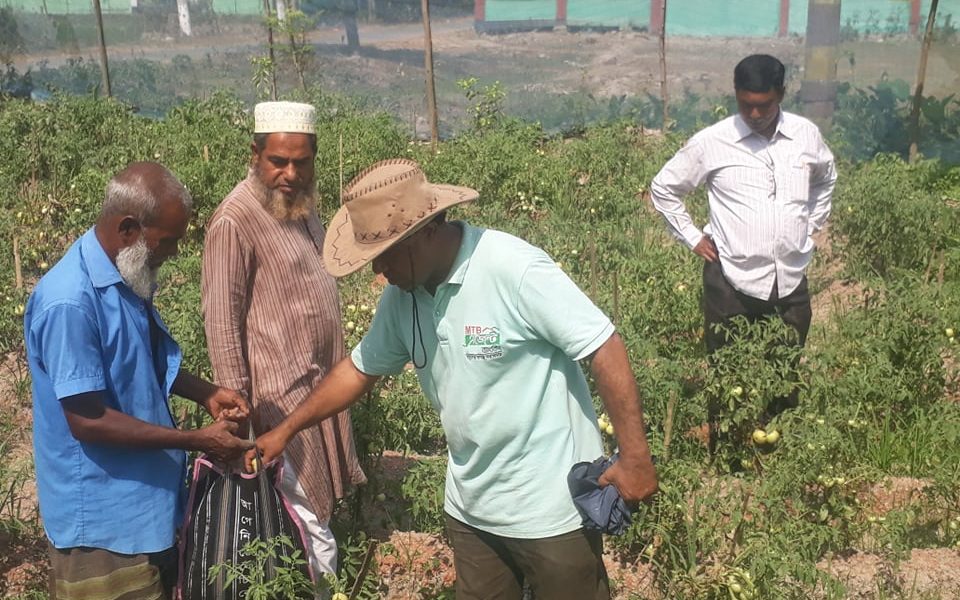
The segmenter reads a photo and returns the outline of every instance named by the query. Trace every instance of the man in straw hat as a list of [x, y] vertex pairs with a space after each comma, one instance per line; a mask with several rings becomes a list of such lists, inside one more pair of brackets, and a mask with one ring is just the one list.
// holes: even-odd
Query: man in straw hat
[[369, 331], [347, 359], [340, 362], [285, 421], [256, 441], [267, 461], [299, 438], [296, 433], [349, 407], [383, 376], [397, 373], [412, 362], [425, 394], [440, 413], [449, 448], [445, 501], [447, 531], [455, 553], [458, 599], [520, 598], [523, 584], [529, 584], [536, 597], [554, 600], [610, 597], [599, 532], [585, 529], [567, 486], [567, 474], [575, 463], [594, 460], [604, 452], [587, 382], [576, 361], [586, 360], [618, 433], [621, 459], [605, 472], [599, 483], [615, 485], [626, 501], [635, 503], [655, 493], [657, 482], [644, 431], [642, 409], [624, 345], [610, 321], [543, 251], [505, 233], [444, 220], [446, 208], [476, 199], [478, 193], [469, 188], [429, 183], [417, 163], [401, 159], [379, 162], [355, 178], [343, 193], [343, 205], [330, 224], [323, 257], [329, 273], [341, 277], [369, 264], [389, 281]]
[[[314, 168], [316, 152], [315, 109], [311, 105], [287, 102], [267, 102], [256, 105], [252, 159], [247, 178], [238, 184], [215, 211], [206, 232], [202, 280], [203, 306], [209, 353], [216, 382], [245, 392], [251, 403], [254, 430], [257, 435], [278, 425], [344, 355], [339, 297], [335, 279], [324, 269], [321, 258], [325, 232], [316, 214]], [[282, 489], [305, 525], [309, 558], [314, 574], [336, 572], [337, 547], [328, 523], [336, 500], [344, 495], [350, 485], [366, 481], [355, 454], [349, 413], [344, 412], [317, 422], [286, 448]]]

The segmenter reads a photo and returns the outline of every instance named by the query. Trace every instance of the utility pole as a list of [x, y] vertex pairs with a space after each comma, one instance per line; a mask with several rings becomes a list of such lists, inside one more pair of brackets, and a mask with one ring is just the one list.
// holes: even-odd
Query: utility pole
[[922, 45], [915, 92], [912, 105], [910, 121], [910, 135], [911, 141], [909, 149], [909, 159], [911, 163], [916, 161], [919, 155], [918, 147], [920, 136], [919, 120], [920, 116], [920, 108], [923, 98], [923, 91], [929, 51], [932, 40], [938, 4], [938, 0], [931, 0], [931, 3]]
[[836, 61], [840, 27], [841, 0], [810, 0], [806, 33], [805, 69], [800, 91], [800, 98], [804, 106], [804, 113], [825, 131], [829, 129], [833, 115], [837, 89], [836, 74], [837, 70]]
[[438, 121], [435, 86], [434, 75], [434, 67], [432, 51], [432, 38], [430, 22], [429, 4], [429, 0], [421, 0], [421, 5], [424, 29], [425, 62], [426, 78], [426, 85], [428, 112], [431, 131], [431, 143], [433, 151], [436, 152], [438, 141]]
[[111, 90], [108, 61], [105, 40], [100, 0], [92, 0], [97, 28], [98, 36], [100, 60], [102, 85], [103, 93], [108, 97], [112, 95]]

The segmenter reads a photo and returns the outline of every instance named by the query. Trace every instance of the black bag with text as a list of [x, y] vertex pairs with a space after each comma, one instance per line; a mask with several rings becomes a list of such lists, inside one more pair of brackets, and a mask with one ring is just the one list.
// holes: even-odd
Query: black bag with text
[[[304, 548], [304, 537], [300, 519], [278, 489], [283, 467], [279, 461], [251, 474], [220, 468], [204, 455], [195, 460], [185, 519], [180, 534], [179, 554], [180, 566], [177, 596], [178, 600], [239, 600], [246, 597], [252, 578], [267, 583], [276, 577], [278, 568], [296, 568], [310, 581], [311, 577]], [[262, 567], [249, 564], [254, 558], [243, 553], [245, 546], [256, 539], [272, 544], [272, 550], [261, 555], [266, 557]], [[236, 565], [244, 574], [232, 580], [228, 569], [221, 568], [216, 577], [210, 579], [210, 568], [216, 565]], [[312, 598], [313, 593], [305, 588], [297, 597]], [[293, 543], [279, 543], [280, 535]]]

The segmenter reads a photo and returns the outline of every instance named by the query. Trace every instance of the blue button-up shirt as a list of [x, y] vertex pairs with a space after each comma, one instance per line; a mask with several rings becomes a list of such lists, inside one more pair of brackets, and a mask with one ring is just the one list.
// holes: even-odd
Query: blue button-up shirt
[[[141, 299], [125, 284], [91, 229], [72, 245], [64, 257], [40, 280], [28, 302], [24, 327], [33, 394], [33, 439], [40, 511], [48, 537], [56, 548], [93, 547], [128, 554], [156, 552], [171, 548], [182, 511], [187, 458], [182, 450], [153, 450], [80, 442], [72, 436], [60, 400], [83, 393], [100, 392], [104, 405], [146, 422], [167, 427], [175, 426], [167, 400], [181, 364], [181, 352], [153, 307]], [[149, 314], [159, 326], [156, 362], [151, 344]]]

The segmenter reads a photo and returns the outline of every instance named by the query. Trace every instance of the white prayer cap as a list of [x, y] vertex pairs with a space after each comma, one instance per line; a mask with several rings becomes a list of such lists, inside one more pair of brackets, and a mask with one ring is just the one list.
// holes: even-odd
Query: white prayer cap
[[256, 105], [254, 110], [255, 124], [254, 133], [298, 133], [315, 134], [315, 118], [316, 110], [312, 105], [301, 103], [279, 101], [275, 102], [263, 102]]

